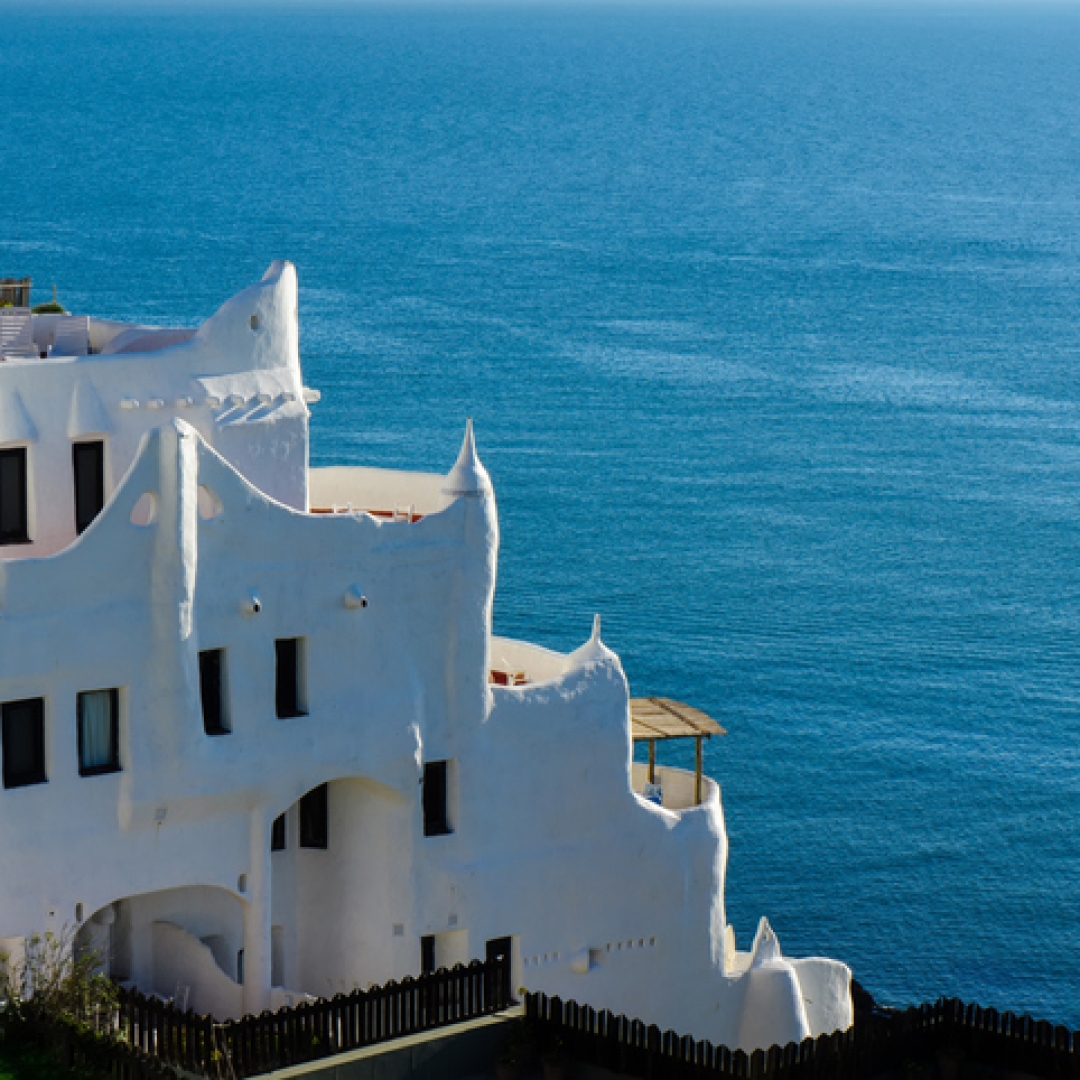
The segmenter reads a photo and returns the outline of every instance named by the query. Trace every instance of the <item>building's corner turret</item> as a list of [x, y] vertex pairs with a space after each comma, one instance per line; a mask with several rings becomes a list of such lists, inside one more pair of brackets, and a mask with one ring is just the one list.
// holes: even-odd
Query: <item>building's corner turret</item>
[[287, 370], [295, 376], [293, 392], [302, 394], [298, 340], [298, 285], [295, 266], [286, 260], [274, 260], [260, 281], [230, 298], [201, 326], [196, 335], [210, 354], [219, 360], [221, 373], [248, 370]]
[[445, 478], [442, 493], [449, 504], [460, 503], [464, 516], [463, 539], [465, 547], [456, 617], [450, 625], [451, 646], [448, 652], [448, 684], [461, 716], [486, 717], [488, 705], [487, 689], [493, 600], [496, 578], [499, 535], [495, 498], [490, 478], [477, 453], [472, 422], [469, 418], [457, 460]]
[[595, 614], [591, 636], [585, 643], [569, 655], [570, 664], [574, 667], [582, 667], [590, 663], [619, 662], [616, 654], [604, 644], [601, 638], [601, 618], [599, 614]]

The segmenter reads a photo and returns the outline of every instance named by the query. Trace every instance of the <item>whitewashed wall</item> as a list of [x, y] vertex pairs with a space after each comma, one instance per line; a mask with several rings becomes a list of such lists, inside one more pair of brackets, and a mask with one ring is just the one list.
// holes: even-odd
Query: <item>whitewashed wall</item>
[[[103, 513], [75, 544], [57, 516], [36, 550], [67, 545], [55, 556], [0, 562], [0, 701], [45, 696], [47, 783], [0, 792], [0, 938], [16, 937], [74, 922], [123, 899], [112, 936], [124, 974], [159, 994], [187, 976], [199, 984], [195, 998], [224, 1014], [235, 1010], [235, 953], [245, 950], [242, 1009], [261, 1009], [271, 1002], [272, 939], [281, 951], [279, 979], [291, 991], [327, 994], [419, 971], [421, 935], [434, 934], [440, 960], [483, 954], [487, 939], [513, 937], [516, 982], [735, 1046], [798, 1037], [850, 1023], [849, 972], [827, 960], [800, 967], [783, 959], [764, 930], [756, 953], [729, 967], [723, 895], [727, 845], [718, 786], [707, 783], [704, 805], [676, 812], [648, 804], [632, 793], [627, 683], [617, 658], [595, 639], [568, 657], [490, 636], [499, 529], [491, 486], [468, 441], [436, 498], [432, 478], [421, 480], [427, 516], [415, 523], [378, 520], [362, 513], [306, 514], [306, 417], [299, 399], [279, 416], [230, 424], [169, 419], [164, 409], [116, 432], [134, 462]], [[290, 267], [277, 266], [262, 284], [232, 300], [189, 342], [152, 355], [170, 380], [177, 366], [219, 394], [223, 377], [250, 396], [271, 377], [301, 393], [295, 353], [295, 281]], [[79, 777], [74, 703], [79, 690], [121, 688], [121, 772]], [[305, 638], [308, 715], [283, 720], [274, 715], [274, 639]], [[211, 738], [203, 731], [198, 686], [198, 651], [225, 648], [231, 734]], [[419, 780], [424, 761], [450, 760], [452, 835], [423, 837]], [[323, 851], [296, 848], [298, 798], [329, 781], [329, 848]], [[70, 470], [70, 448], [63, 433], [41, 425], [41, 461]], [[16, 381], [28, 412], [44, 394], [27, 369], [0, 373], [5, 399]], [[279, 351], [264, 347], [247, 323], [254, 306], [270, 325], [286, 326]], [[530, 672], [530, 686], [489, 687], [488, 670], [505, 662]], [[327, 489], [389, 491], [385, 482], [343, 473], [326, 476]], [[269, 852], [271, 821], [286, 812], [290, 846]], [[132, 524], [132, 510], [148, 492], [157, 504], [152, 524]], [[60, 366], [44, 366], [42, 377], [60, 400]], [[207, 973], [208, 939], [214, 939], [222, 978]], [[67, 364], [70, 385], [99, 358]], [[111, 361], [143, 372], [148, 358]]]

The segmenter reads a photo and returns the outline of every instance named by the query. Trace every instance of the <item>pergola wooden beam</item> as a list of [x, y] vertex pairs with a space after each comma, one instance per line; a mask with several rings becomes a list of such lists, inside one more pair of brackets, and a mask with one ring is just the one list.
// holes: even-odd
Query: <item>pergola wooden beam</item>
[[683, 738], [694, 738], [696, 743], [695, 764], [695, 796], [697, 804], [701, 802], [703, 761], [703, 740], [727, 733], [716, 721], [700, 710], [666, 698], [648, 697], [630, 699], [633, 742], [649, 742], [649, 783], [655, 783], [655, 743], [660, 740]]

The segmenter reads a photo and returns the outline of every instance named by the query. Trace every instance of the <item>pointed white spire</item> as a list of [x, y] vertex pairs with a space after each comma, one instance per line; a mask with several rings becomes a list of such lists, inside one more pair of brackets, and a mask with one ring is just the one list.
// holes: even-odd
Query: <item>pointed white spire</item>
[[778, 939], [766, 917], [762, 917], [755, 938], [752, 949], [751, 967], [756, 968], [768, 963], [782, 960], [782, 953]]
[[582, 666], [588, 663], [603, 662], [615, 658], [615, 654], [601, 641], [601, 616], [597, 613], [594, 618], [592, 634], [586, 643], [570, 654], [570, 661], [575, 666]]
[[476, 450], [471, 417], [467, 421], [464, 439], [457, 461], [446, 477], [442, 492], [452, 499], [463, 497], [479, 498], [491, 495], [491, 485], [488, 473], [480, 461]]

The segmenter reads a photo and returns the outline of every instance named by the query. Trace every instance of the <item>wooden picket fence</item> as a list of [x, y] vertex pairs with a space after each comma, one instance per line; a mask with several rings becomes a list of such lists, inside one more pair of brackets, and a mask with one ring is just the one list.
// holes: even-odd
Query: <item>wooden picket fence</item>
[[500, 1011], [511, 1005], [509, 958], [486, 960], [376, 987], [224, 1023], [130, 991], [121, 991], [115, 1028], [118, 1036], [142, 1052], [190, 1072], [236, 1080]]
[[934, 1061], [941, 1077], [958, 1076], [960, 1063], [966, 1061], [1053, 1080], [1080, 1080], [1080, 1032], [952, 999], [882, 1015], [859, 1017], [853, 1029], [748, 1054], [619, 1016], [541, 994], [525, 995], [526, 1018], [542, 1047], [556, 1048], [568, 1058], [647, 1080], [703, 1080], [709, 1076], [745, 1080], [870, 1080], [918, 1061]]

